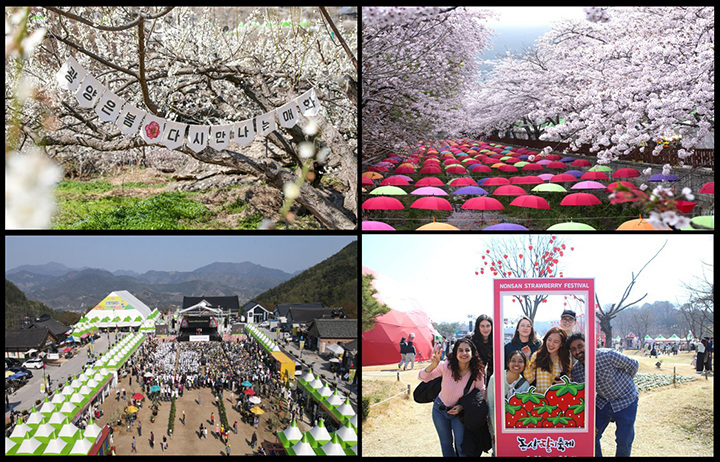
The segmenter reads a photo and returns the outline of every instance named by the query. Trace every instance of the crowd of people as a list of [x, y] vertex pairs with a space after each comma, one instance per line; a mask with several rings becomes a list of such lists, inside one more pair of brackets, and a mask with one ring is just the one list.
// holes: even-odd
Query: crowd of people
[[[492, 435], [496, 424], [493, 411], [495, 400], [504, 401], [519, 393], [526, 393], [532, 385], [535, 394], [544, 394], [554, 384], [585, 383], [585, 339], [582, 333], [577, 331], [577, 317], [573, 310], [564, 310], [561, 316], [560, 327], [551, 327], [540, 340], [537, 335], [531, 319], [523, 316], [517, 323], [513, 337], [504, 347], [503, 390], [494, 391], [493, 368], [493, 319], [483, 314], [476, 319], [473, 334], [456, 341], [452, 347], [446, 342], [435, 344], [430, 364], [419, 372], [418, 378], [424, 383], [441, 377], [441, 388], [433, 403], [432, 418], [441, 443], [443, 456], [478, 456], [485, 452], [496, 452]], [[638, 391], [633, 379], [639, 367], [638, 361], [611, 349], [597, 349], [595, 355], [596, 389], [596, 455], [601, 456], [600, 440], [607, 425], [613, 420], [616, 424], [617, 456], [630, 456], [634, 434], [634, 426], [638, 402]], [[464, 412], [469, 406], [473, 406], [471, 420]]]

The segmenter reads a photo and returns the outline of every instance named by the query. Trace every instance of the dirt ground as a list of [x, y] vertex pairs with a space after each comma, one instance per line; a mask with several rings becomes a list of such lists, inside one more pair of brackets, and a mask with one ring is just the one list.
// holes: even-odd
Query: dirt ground
[[[198, 390], [194, 389], [186, 393], [176, 401], [176, 416], [173, 438], [168, 437], [168, 455], [225, 455], [225, 444], [214, 434], [214, 427], [208, 429], [208, 439], [200, 439], [199, 434], [200, 423], [209, 428], [211, 412], [215, 413], [215, 421], [219, 422], [219, 413], [209, 388], [201, 388], [201, 405], [197, 404]], [[149, 401], [145, 399], [143, 406], [138, 413], [138, 420], [142, 422], [142, 436], [138, 436], [137, 421], [128, 434], [126, 427], [116, 429], [113, 437], [117, 455], [131, 455], [131, 442], [134, 435], [137, 443], [137, 455], [154, 455], [164, 454], [160, 446], [163, 436], [167, 436], [167, 431], [171, 402], [162, 402], [154, 424], [150, 422]], [[239, 413], [231, 407], [229, 392], [225, 397], [225, 407], [230, 425], [236, 420], [238, 421], [238, 435], [230, 431], [229, 441], [231, 448], [231, 455], [251, 455], [253, 451], [249, 445], [254, 430], [253, 426], [242, 422]], [[110, 399], [106, 400], [102, 407], [105, 415], [95, 423], [101, 427], [113, 419], [116, 423], [118, 414], [127, 406], [122, 400], [116, 401], [112, 390]], [[266, 406], [261, 404], [267, 412], [260, 416], [257, 432], [258, 442], [255, 447], [256, 451], [262, 441], [277, 442], [277, 436], [268, 430], [267, 423], [270, 414]], [[129, 376], [119, 381], [118, 390], [125, 388], [129, 396], [141, 390], [135, 379], [129, 386]], [[308, 422], [297, 422], [301, 431], [309, 431], [311, 427]], [[154, 432], [155, 442], [154, 449], [150, 445], [150, 431]], [[186, 414], [187, 421], [185, 426], [181, 421], [183, 409]]]
[[[624, 352], [640, 362], [639, 373], [672, 374], [675, 366], [679, 375], [692, 376], [700, 379], [693, 382], [663, 387], [640, 393], [632, 456], [710, 456], [714, 455], [713, 432], [714, 415], [713, 406], [713, 376], [705, 377], [696, 374], [690, 363], [692, 357], [690, 353], [682, 353], [677, 356], [661, 356], [663, 363], [659, 370], [655, 365], [658, 359], [646, 357], [630, 352]], [[416, 404], [408, 394], [404, 394], [371, 408], [370, 415], [362, 428], [362, 456], [442, 456], [438, 437], [431, 419], [431, 404]], [[418, 382], [418, 370], [428, 364], [416, 364], [415, 370], [400, 372], [401, 381], [397, 381], [397, 365], [367, 367], [363, 369], [363, 396], [379, 395], [385, 398], [407, 390], [408, 383], [413, 391]], [[615, 424], [611, 423], [605, 431], [601, 443], [604, 456], [615, 455]]]

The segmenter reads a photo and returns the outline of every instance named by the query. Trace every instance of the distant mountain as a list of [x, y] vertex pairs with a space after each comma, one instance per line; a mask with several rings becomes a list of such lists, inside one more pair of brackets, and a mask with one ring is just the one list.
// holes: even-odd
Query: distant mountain
[[291, 274], [276, 269], [268, 268], [249, 262], [240, 263], [214, 263], [190, 272], [166, 271], [149, 271], [143, 274], [132, 271], [119, 270], [113, 273], [100, 269], [74, 270], [60, 264], [37, 265], [41, 271], [63, 273], [58, 275], [40, 274], [31, 271], [27, 265], [6, 272], [6, 278], [14, 283], [32, 299], [41, 301], [53, 309], [73, 311], [85, 311], [98, 303], [112, 291], [127, 290], [150, 307], [164, 308], [181, 304], [183, 296], [218, 295], [237, 295], [241, 299], [249, 299], [291, 278]]
[[58, 262], [50, 262], [42, 265], [23, 265], [6, 272], [6, 275], [27, 271], [27, 272], [39, 275], [60, 276], [74, 270]]
[[321, 302], [326, 308], [343, 307], [346, 315], [351, 318], [357, 318], [358, 293], [357, 288], [358, 248], [357, 241], [354, 241], [334, 255], [297, 275], [291, 279], [263, 293], [251, 298], [271, 310], [278, 304], [285, 303], [304, 303]]

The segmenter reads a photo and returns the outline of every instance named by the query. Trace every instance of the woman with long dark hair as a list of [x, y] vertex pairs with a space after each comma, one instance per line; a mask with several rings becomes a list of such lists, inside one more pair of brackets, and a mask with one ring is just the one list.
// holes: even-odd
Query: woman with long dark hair
[[432, 418], [441, 443], [442, 452], [444, 457], [462, 456], [461, 446], [463, 441], [464, 426], [459, 417], [464, 408], [457, 403], [463, 395], [467, 384], [471, 381], [470, 390], [476, 388], [481, 393], [485, 393], [484, 366], [472, 341], [465, 338], [457, 341], [447, 360], [440, 362], [441, 352], [437, 346], [433, 353], [430, 365], [419, 372], [419, 379], [426, 382], [442, 376], [441, 391], [433, 403]]
[[535, 382], [536, 391], [544, 394], [547, 389], [554, 384], [559, 383], [563, 383], [561, 377], [564, 375], [571, 379], [571, 363], [569, 350], [565, 347], [567, 336], [564, 330], [558, 327], [553, 327], [546, 332], [540, 349], [532, 355], [530, 362], [525, 370], [524, 375], [528, 382]]
[[516, 326], [516, 330], [510, 342], [506, 344], [504, 348], [505, 358], [506, 362], [511, 352], [518, 350], [522, 351], [525, 355], [528, 358], [540, 348], [541, 344], [534, 330], [533, 321], [529, 318], [525, 316], [521, 317]]
[[477, 317], [473, 334], [472, 333], [471, 339], [478, 351], [480, 358], [487, 368], [485, 372], [485, 386], [493, 373], [493, 325], [492, 318], [486, 314], [482, 314]]

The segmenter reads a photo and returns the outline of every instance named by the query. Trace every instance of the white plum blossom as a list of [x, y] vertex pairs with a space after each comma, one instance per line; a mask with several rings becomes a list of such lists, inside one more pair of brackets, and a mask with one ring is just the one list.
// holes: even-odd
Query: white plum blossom
[[48, 228], [55, 208], [53, 191], [57, 184], [62, 178], [62, 170], [37, 148], [27, 153], [10, 152], [6, 164], [6, 195], [5, 222], [6, 229], [35, 229]]

